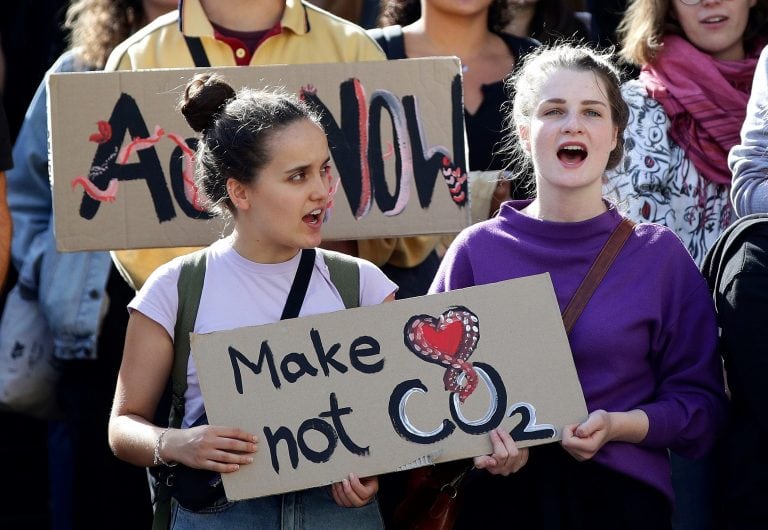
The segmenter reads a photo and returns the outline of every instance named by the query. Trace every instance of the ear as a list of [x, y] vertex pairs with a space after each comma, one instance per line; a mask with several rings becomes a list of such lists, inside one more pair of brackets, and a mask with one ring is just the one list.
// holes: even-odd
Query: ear
[[524, 151], [529, 155], [531, 154], [530, 139], [530, 127], [522, 125], [518, 127], [518, 134], [519, 140]]
[[614, 126], [613, 129], [613, 135], [611, 147], [611, 152], [615, 149], [618, 143], [617, 136], [618, 138], [618, 127]]
[[237, 210], [247, 210], [250, 206], [249, 193], [248, 195], [246, 185], [239, 181], [233, 178], [227, 178], [226, 185], [227, 193], [231, 202]]

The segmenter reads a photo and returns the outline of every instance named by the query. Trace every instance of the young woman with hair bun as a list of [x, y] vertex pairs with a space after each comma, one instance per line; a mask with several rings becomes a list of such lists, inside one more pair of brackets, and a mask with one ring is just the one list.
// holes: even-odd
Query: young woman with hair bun
[[[199, 73], [187, 86], [179, 108], [191, 127], [201, 134], [197, 149], [196, 177], [212, 211], [232, 219], [233, 232], [206, 248], [205, 279], [193, 332], [205, 333], [279, 321], [298, 269], [309, 251], [311, 270], [309, 282], [298, 316], [311, 315], [345, 309], [341, 296], [330, 277], [323, 253], [314, 251], [321, 241], [322, 225], [332, 199], [329, 148], [317, 115], [297, 97], [278, 91], [243, 89], [236, 91], [219, 76]], [[171, 372], [178, 301], [177, 282], [184, 257], [176, 258], [155, 270], [132, 301], [123, 360], [110, 422], [109, 441], [117, 456], [138, 466], [181, 465], [217, 473], [231, 473], [251, 463], [260, 443], [255, 435], [238, 427], [202, 424], [205, 408], [192, 356], [188, 362], [184, 417], [180, 428], [166, 429], [154, 423], [156, 409]], [[379, 485], [376, 477], [361, 478], [352, 474], [332, 486], [233, 502], [222, 496], [203, 508], [186, 506], [178, 498], [172, 509], [172, 528], [277, 528], [288, 510], [309, 528], [378, 528], [382, 526], [375, 497]], [[358, 258], [353, 258], [360, 272], [359, 305], [368, 306], [391, 300], [397, 287], [373, 264]]]

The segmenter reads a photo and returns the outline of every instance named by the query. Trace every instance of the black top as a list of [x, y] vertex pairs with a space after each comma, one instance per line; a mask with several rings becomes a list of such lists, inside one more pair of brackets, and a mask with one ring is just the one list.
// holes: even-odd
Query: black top
[[764, 450], [768, 439], [768, 393], [765, 388], [768, 377], [768, 358], [765, 338], [768, 321], [768, 214], [762, 213], [740, 218], [725, 231], [709, 251], [702, 265], [702, 271], [712, 291], [721, 331], [719, 347], [725, 363], [727, 382], [731, 394], [729, 427], [724, 434], [719, 453], [723, 474], [721, 478], [724, 507], [731, 528], [762, 528], [768, 520], [768, 483], [765, 478], [768, 474], [768, 453]]
[[0, 171], [4, 171], [12, 168], [13, 164], [11, 155], [12, 147], [8, 125], [3, 105], [0, 102]]
[[[504, 168], [504, 158], [499, 155], [494, 155], [504, 138], [502, 105], [507, 99], [503, 79], [496, 82], [482, 86], [483, 98], [481, 105], [473, 115], [464, 110], [469, 153], [469, 171], [500, 170]], [[407, 59], [404, 48], [402, 28], [398, 25], [385, 28], [368, 30], [369, 34], [377, 41], [387, 55], [387, 59]], [[499, 33], [515, 59], [515, 68], [520, 62], [522, 57], [530, 50], [539, 45], [538, 41], [528, 38], [522, 38], [503, 33]]]

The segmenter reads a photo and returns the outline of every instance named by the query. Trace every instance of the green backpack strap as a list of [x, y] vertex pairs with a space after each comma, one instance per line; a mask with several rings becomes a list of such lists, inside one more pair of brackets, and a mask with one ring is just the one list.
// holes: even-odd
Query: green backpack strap
[[332, 282], [338, 290], [346, 309], [360, 307], [360, 302], [359, 290], [360, 288], [360, 273], [356, 260], [350, 256], [342, 253], [323, 249], [319, 249], [329, 270], [330, 278]]
[[[184, 257], [177, 282], [178, 300], [177, 316], [174, 331], [174, 356], [171, 374], [171, 407], [169, 415], [169, 427], [177, 428], [181, 426], [185, 411], [185, 401], [184, 397], [187, 387], [187, 371], [190, 352], [190, 340], [189, 335], [194, 329], [205, 277], [207, 248], [203, 248]], [[171, 493], [167, 483], [160, 482], [157, 489], [152, 530], [167, 530], [170, 526]]]
[[[184, 256], [177, 285], [178, 293], [178, 306], [176, 322], [174, 330], [174, 358], [171, 375], [171, 409], [169, 417], [169, 427], [180, 428], [184, 415], [185, 409], [184, 395], [187, 388], [187, 371], [190, 348], [189, 334], [193, 331], [197, 315], [205, 277], [206, 261], [206, 248]], [[354, 258], [338, 252], [319, 249], [329, 269], [330, 277], [340, 294], [346, 308], [359, 307], [359, 293], [360, 277], [358, 265]], [[168, 486], [162, 482], [158, 485], [152, 530], [167, 530], [170, 526], [171, 495]]]

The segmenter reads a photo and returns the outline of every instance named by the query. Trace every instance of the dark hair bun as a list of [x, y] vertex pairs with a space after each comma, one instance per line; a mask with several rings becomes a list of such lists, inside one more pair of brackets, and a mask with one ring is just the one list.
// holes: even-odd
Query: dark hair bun
[[183, 99], [180, 104], [179, 109], [192, 129], [197, 132], [201, 132], [207, 129], [213, 124], [215, 117], [222, 109], [227, 102], [236, 96], [235, 90], [217, 74], [196, 74], [186, 87]]

